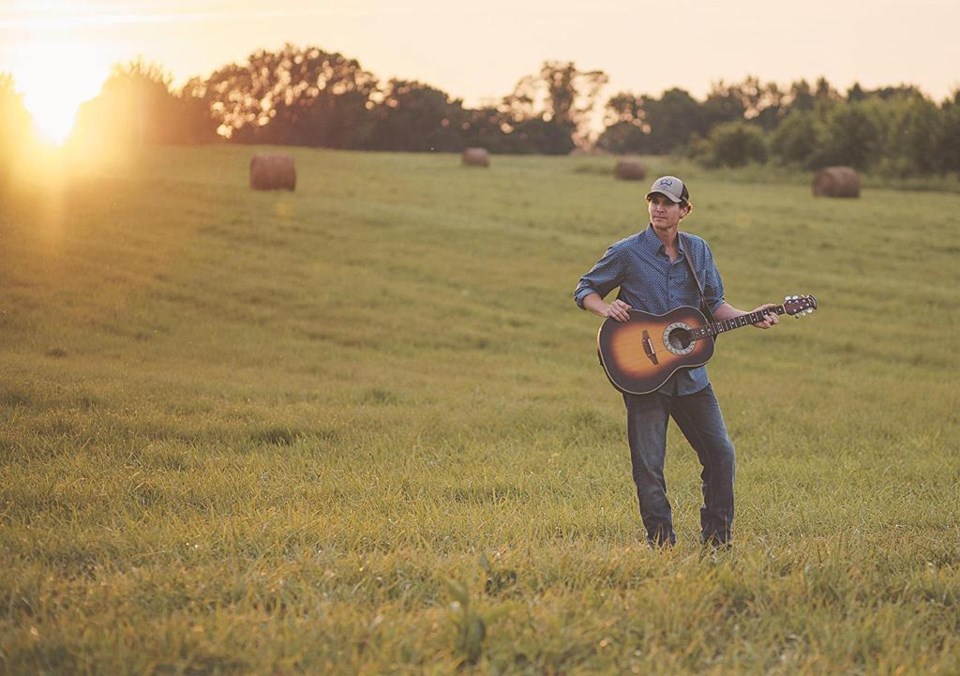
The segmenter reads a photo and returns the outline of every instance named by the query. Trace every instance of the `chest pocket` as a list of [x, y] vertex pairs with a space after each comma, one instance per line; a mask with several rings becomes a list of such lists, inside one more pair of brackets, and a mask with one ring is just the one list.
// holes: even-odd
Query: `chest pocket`
[[677, 262], [673, 263], [670, 270], [670, 278], [672, 289], [674, 295], [680, 295], [685, 298], [692, 295], [698, 297], [697, 284], [693, 277], [685, 260], [681, 259]]

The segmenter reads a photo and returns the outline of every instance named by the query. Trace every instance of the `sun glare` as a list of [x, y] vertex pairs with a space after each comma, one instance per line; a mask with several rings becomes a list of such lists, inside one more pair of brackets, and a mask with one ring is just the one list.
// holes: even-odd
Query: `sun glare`
[[55, 144], [61, 144], [72, 130], [78, 109], [83, 102], [96, 96], [109, 72], [109, 64], [99, 63], [91, 46], [74, 41], [68, 42], [52, 42], [31, 42], [24, 44], [17, 51], [12, 74], [24, 98], [24, 104], [31, 115], [38, 133], [45, 141]]

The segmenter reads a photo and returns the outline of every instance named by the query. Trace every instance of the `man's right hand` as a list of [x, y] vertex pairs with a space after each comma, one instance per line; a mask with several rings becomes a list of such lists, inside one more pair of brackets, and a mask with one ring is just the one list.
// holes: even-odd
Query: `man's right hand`
[[624, 322], [629, 319], [629, 312], [632, 308], [628, 304], [618, 299], [608, 305], [598, 293], [591, 293], [583, 299], [582, 304], [583, 308], [598, 316], [605, 318], [612, 318], [617, 321]]
[[612, 318], [617, 321], [624, 322], [628, 320], [630, 316], [629, 313], [631, 306], [618, 299], [607, 305], [602, 314], [602, 316]]

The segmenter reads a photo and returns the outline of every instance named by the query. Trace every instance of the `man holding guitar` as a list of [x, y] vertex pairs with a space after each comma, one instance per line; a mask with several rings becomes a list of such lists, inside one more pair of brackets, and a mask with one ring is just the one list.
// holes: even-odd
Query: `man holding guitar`
[[[769, 303], [747, 314], [724, 301], [724, 287], [709, 247], [703, 238], [679, 231], [680, 221], [692, 212], [688, 187], [679, 178], [667, 176], [657, 179], [646, 196], [650, 225], [643, 231], [612, 244], [590, 271], [580, 278], [574, 297], [578, 306], [608, 320], [604, 325], [626, 326], [637, 314], [656, 319], [682, 307], [689, 315], [673, 316], [662, 327], [652, 322], [621, 339], [599, 337], [602, 364], [616, 387], [622, 391], [627, 413], [628, 439], [641, 516], [650, 546], [666, 546], [676, 543], [664, 474], [667, 427], [671, 416], [696, 452], [702, 467], [701, 542], [724, 547], [730, 542], [734, 511], [735, 452], [704, 365], [712, 352], [713, 335], [723, 329], [698, 329], [699, 306], [716, 323], [712, 327], [734, 327], [745, 321], [765, 330], [778, 323], [777, 313], [784, 310]], [[603, 299], [614, 289], [620, 289], [612, 304]], [[696, 352], [709, 346], [709, 352], [698, 358]], [[619, 363], [619, 353], [629, 353]]]

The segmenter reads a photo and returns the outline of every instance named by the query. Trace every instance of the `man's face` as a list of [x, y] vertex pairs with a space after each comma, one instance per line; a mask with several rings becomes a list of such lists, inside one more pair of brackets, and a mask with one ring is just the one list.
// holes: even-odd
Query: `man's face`
[[658, 230], [666, 230], [677, 227], [686, 210], [663, 195], [659, 193], [653, 193], [648, 200], [648, 209], [650, 217], [650, 221], [654, 228]]

